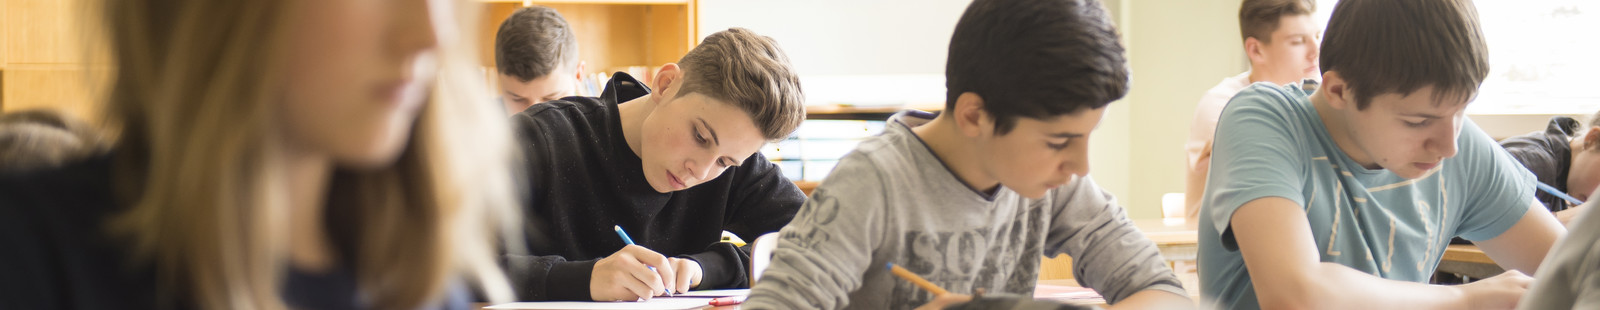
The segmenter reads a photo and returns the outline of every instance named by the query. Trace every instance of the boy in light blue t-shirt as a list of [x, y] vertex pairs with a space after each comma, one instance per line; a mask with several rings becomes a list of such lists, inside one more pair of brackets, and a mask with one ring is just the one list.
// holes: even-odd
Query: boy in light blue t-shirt
[[[1488, 71], [1487, 52], [1472, 4], [1464, 0], [1343, 0], [1333, 11], [1321, 52], [1322, 84], [1252, 85], [1232, 99], [1219, 120], [1208, 185], [1202, 199], [1199, 264], [1203, 302], [1224, 309], [1287, 308], [1324, 308], [1337, 309], [1510, 308], [1522, 296], [1541, 260], [1564, 230], [1534, 199], [1534, 178], [1463, 114]], [[1452, 237], [1472, 239], [1509, 272], [1471, 284], [1450, 286], [1425, 285]]]

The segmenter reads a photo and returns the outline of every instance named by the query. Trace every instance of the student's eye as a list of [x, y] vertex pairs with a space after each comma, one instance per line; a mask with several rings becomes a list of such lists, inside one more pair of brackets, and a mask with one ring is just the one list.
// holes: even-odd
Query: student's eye
[[1423, 120], [1421, 121], [1416, 122], [1406, 121], [1402, 121], [1404, 122], [1406, 126], [1413, 128], [1419, 128], [1424, 127], [1431, 123], [1431, 120]]
[[707, 138], [706, 140], [698, 130], [696, 127], [693, 131], [693, 136], [697, 143], [700, 144], [704, 144], [708, 143]]
[[1052, 149], [1057, 150], [1063, 150], [1069, 146], [1070, 146], [1071, 141], [1070, 139], [1060, 143], [1047, 143], [1047, 146]]

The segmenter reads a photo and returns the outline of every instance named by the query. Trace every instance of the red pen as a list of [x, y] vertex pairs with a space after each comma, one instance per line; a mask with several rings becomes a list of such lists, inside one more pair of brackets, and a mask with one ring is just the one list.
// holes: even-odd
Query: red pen
[[708, 304], [711, 306], [726, 306], [739, 305], [745, 300], [745, 296], [734, 296], [732, 297], [724, 297], [711, 299]]

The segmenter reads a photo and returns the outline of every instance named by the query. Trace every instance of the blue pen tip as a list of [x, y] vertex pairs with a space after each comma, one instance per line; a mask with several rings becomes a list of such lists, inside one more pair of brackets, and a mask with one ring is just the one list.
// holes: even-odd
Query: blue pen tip
[[885, 268], [888, 269], [892, 270], [894, 265], [893, 263], [886, 263]]

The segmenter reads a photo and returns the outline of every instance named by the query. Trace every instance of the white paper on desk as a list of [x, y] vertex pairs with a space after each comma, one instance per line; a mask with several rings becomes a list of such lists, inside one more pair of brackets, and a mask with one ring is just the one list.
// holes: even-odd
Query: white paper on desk
[[673, 310], [694, 309], [708, 306], [709, 299], [701, 298], [654, 298], [648, 301], [632, 302], [524, 302], [501, 304], [485, 307], [485, 309], [530, 310], [576, 310], [609, 309], [663, 310]]
[[750, 289], [721, 289], [719, 290], [707, 290], [693, 291], [672, 295], [676, 297], [709, 297], [713, 298], [722, 297], [745, 296], [749, 294]]

